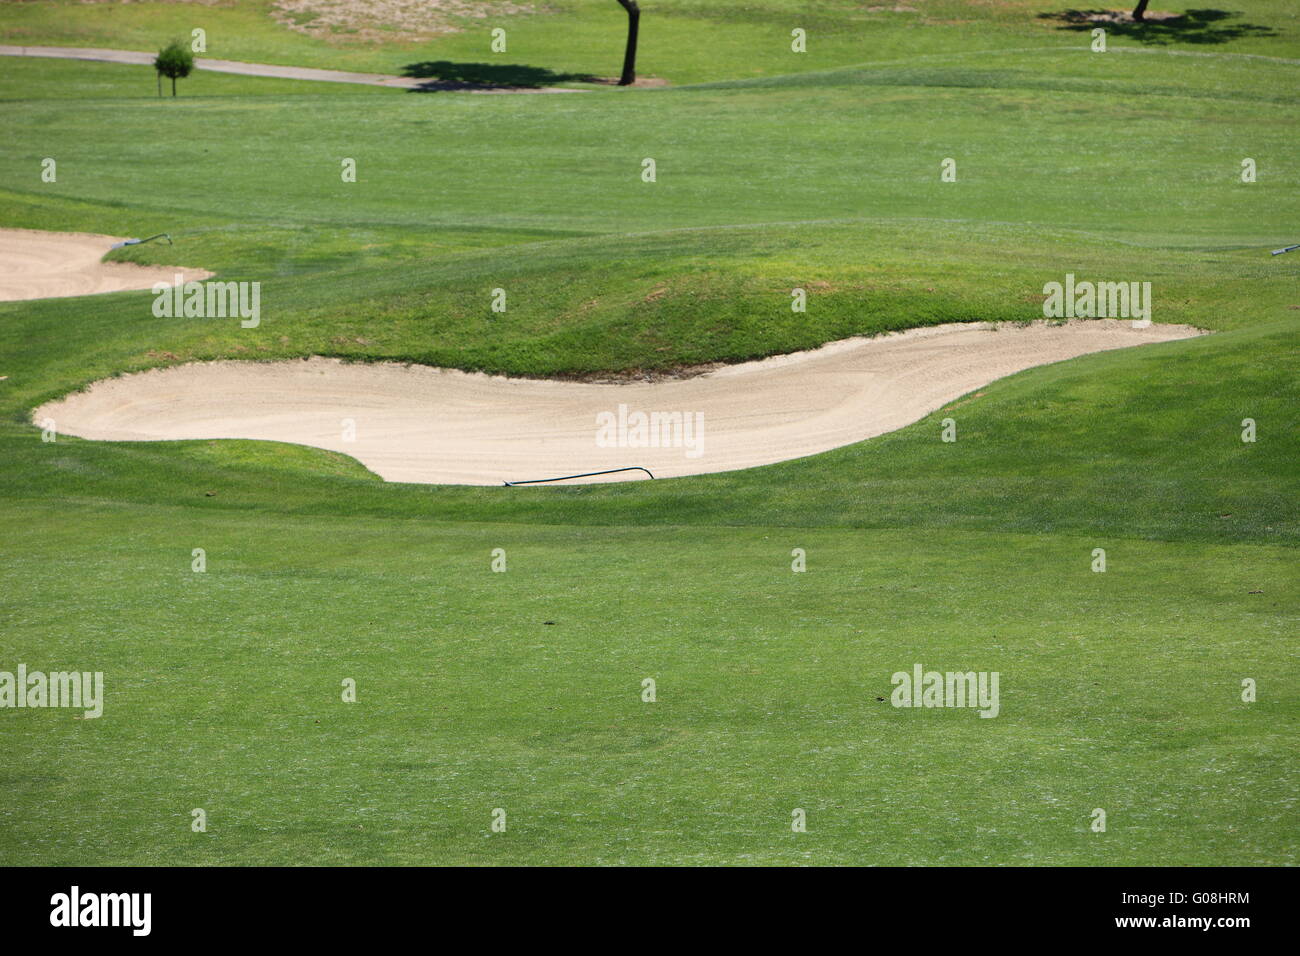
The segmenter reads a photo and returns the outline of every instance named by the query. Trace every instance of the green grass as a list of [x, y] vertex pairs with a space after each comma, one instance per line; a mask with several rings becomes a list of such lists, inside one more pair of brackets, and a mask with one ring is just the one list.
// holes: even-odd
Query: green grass
[[[508, 80], [533, 77], [565, 85], [584, 85], [571, 77], [619, 75], [627, 17], [614, 0], [549, 0], [528, 14], [450, 21], [458, 32], [413, 39], [409, 31], [385, 32], [382, 40], [342, 32], [316, 37], [289, 29], [271, 17], [271, 0], [230, 0], [201, 6], [179, 3], [83, 4], [73, 0], [33, 0], [0, 8], [0, 44], [90, 46], [154, 51], [173, 37], [188, 38], [195, 27], [206, 29], [208, 57], [384, 73], [401, 73], [415, 64], [477, 65], [481, 72]], [[1088, 48], [1091, 29], [1060, 21], [1059, 14], [1082, 5], [1058, 0], [1017, 0], [976, 4], [955, 0], [922, 0], [901, 4], [867, 4], [845, 0], [649, 0], [643, 5], [639, 73], [682, 84], [831, 69], [861, 63], [916, 59], [939, 51], [972, 53], [978, 60], [990, 52], [1047, 47]], [[1226, 16], [1207, 20], [1195, 14], [1180, 26], [1110, 27], [1110, 46], [1296, 58], [1300, 27], [1294, 5], [1284, 0], [1255, 0], [1248, 8], [1209, 12]], [[492, 54], [489, 33], [495, 26], [507, 29], [508, 52]], [[807, 30], [807, 53], [791, 52], [791, 30]]]
[[[166, 210], [178, 232], [191, 216], [300, 224], [390, 225], [411, 228], [535, 229], [561, 235], [626, 233], [707, 226], [871, 218], [1015, 223], [1031, 229], [1077, 229], [1152, 244], [1186, 247], [1282, 241], [1297, 213], [1300, 176], [1289, 158], [1295, 131], [1294, 65], [1203, 62], [1169, 56], [1107, 60], [1074, 50], [1005, 56], [998, 71], [970, 71], [963, 65], [845, 70], [789, 83], [689, 91], [641, 91], [558, 97], [426, 95], [367, 89], [353, 109], [337, 84], [311, 84], [322, 95], [155, 99], [147, 69], [62, 62], [5, 60], [0, 100], [24, 88], [38, 95], [6, 107], [6, 125], [22, 149], [6, 149], [0, 169], [7, 189], [24, 194]], [[39, 93], [82, 75], [119, 78], [119, 95], [53, 104]], [[1140, 95], [1141, 83], [1116, 83], [1120, 67], [1183, 90], [1182, 95]], [[194, 176], [234, 148], [242, 160], [195, 189]], [[59, 183], [41, 183], [39, 159], [59, 160]], [[1241, 160], [1248, 156], [1259, 165], [1259, 182], [1240, 183]], [[958, 183], [939, 182], [940, 162], [949, 156], [957, 161]], [[357, 160], [358, 183], [343, 183], [339, 173], [342, 158]], [[111, 150], [102, 148], [104, 111], [114, 116]], [[658, 182], [641, 182], [641, 162], [656, 159]], [[1222, 94], [1224, 83], [1246, 87]]]
[[[6, 753], [0, 863], [565, 863], [1296, 864], [1296, 666], [1300, 316], [1294, 259], [1267, 250], [1297, 240], [1296, 63], [1297, 44], [1291, 8], [1262, 3], [1240, 18], [1277, 31], [1163, 48], [1120, 36], [1106, 58], [1031, 15], [1063, 4], [923, 4], [897, 15], [826, 3], [807, 26], [829, 36], [823, 59], [738, 55], [787, 5], [662, 4], [666, 47], [647, 45], [645, 70], [707, 87], [548, 97], [463, 97], [198, 74], [160, 102], [149, 69], [0, 58], [0, 225], [175, 237], [112, 258], [203, 267], [263, 284], [263, 325], [155, 319], [148, 292], [0, 305], [0, 668], [104, 670], [105, 717], [83, 722], [67, 711], [0, 711]], [[1152, 281], [1156, 321], [1197, 324], [1215, 335], [1047, 365], [990, 385], [904, 430], [817, 456], [748, 471], [612, 486], [500, 489], [389, 484], [337, 453], [263, 442], [45, 443], [28, 419], [34, 405], [115, 373], [197, 359], [331, 355], [538, 375], [582, 376], [746, 359], [853, 335], [941, 322], [1039, 317], [1042, 284], [1065, 275]], [[392, 71], [416, 53], [396, 45], [327, 44], [268, 26], [259, 4], [36, 4], [0, 10], [0, 41], [150, 47], [153, 35], [211, 16], [211, 55]], [[595, 70], [601, 52], [592, 5], [560, 3], [511, 23], [511, 50], [550, 70]], [[890, 708], [890, 674], [914, 665], [1001, 673], [1002, 715]], [[474, 37], [460, 33], [420, 46], [419, 58], [468, 58]], [[789, 311], [792, 286], [810, 289], [808, 314]], [[340, 158], [358, 159], [359, 182], [339, 181]], [[790, 833], [792, 808], [808, 810], [809, 833]], [[58, 158], [58, 183], [39, 181], [44, 156]], [[958, 419], [959, 441], [939, 441], [942, 417]], [[1107, 834], [1087, 830], [1093, 808], [1108, 810]], [[945, 156], [957, 158], [958, 183], [938, 182]], [[644, 156], [658, 159], [659, 182], [639, 181]], [[511, 296], [504, 316], [487, 309], [496, 286]], [[1239, 182], [1244, 156], [1258, 161], [1258, 183]], [[208, 811], [209, 833], [189, 831], [194, 807]], [[494, 807], [508, 810], [508, 832], [489, 832]], [[491, 573], [491, 549], [506, 549], [509, 571]], [[791, 549], [807, 550], [808, 572], [791, 573]], [[1258, 703], [1240, 701], [1245, 677], [1259, 681]], [[642, 678], [657, 680], [658, 702], [640, 701]], [[190, 571], [192, 548], [207, 550], [207, 573]], [[338, 699], [346, 677], [358, 681], [357, 704]], [[1240, 441], [1242, 419], [1257, 421], [1258, 442]], [[1096, 547], [1107, 549], [1107, 573], [1089, 570]]]
[[[1294, 859], [1293, 792], [1275, 759], [1293, 745], [1294, 689], [1275, 676], [1289, 649], [1290, 549], [1111, 541], [1106, 575], [1087, 570], [1095, 538], [793, 529], [550, 529], [514, 523], [431, 527], [424, 522], [197, 514], [191, 509], [46, 505], [3, 519], [4, 540], [28, 558], [3, 570], [7, 589], [44, 574], [45, 621], [24, 627], [27, 659], [110, 661], [104, 717], [80, 722], [62, 711], [30, 712], [9, 745], [6, 862], [27, 863], [690, 863], [1246, 863]], [[888, 704], [891, 673], [923, 665], [1000, 671], [1003, 714], [990, 721], [968, 711], [898, 711]], [[1239, 702], [1242, 676], [1260, 679], [1261, 703]], [[1108, 834], [1087, 831], [1091, 810], [1108, 809]], [[189, 571], [191, 546], [207, 548], [207, 574]], [[810, 570], [790, 573], [790, 548], [806, 548]], [[808, 810], [809, 833], [790, 833], [792, 808]], [[191, 833], [189, 810], [207, 810], [209, 833]], [[509, 571], [489, 571], [491, 548], [506, 548]], [[489, 833], [495, 807], [507, 809], [507, 833]], [[356, 679], [358, 703], [340, 702], [340, 683]], [[989, 565], [1016, 585], [987, 590]], [[643, 678], [656, 679], [656, 703], [640, 701]]]

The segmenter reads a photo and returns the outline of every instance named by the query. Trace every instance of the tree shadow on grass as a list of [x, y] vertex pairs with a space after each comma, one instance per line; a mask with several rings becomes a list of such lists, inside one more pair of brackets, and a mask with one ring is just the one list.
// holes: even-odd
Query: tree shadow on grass
[[1085, 32], [1102, 26], [1110, 36], [1132, 39], [1149, 45], [1167, 45], [1173, 43], [1206, 44], [1221, 44], [1249, 37], [1270, 37], [1278, 34], [1272, 27], [1246, 23], [1225, 22], [1242, 14], [1216, 9], [1192, 9], [1180, 14], [1161, 14], [1155, 11], [1147, 11], [1147, 21], [1135, 22], [1127, 11], [1099, 9], [1073, 9], [1038, 14], [1038, 19], [1060, 22], [1058, 29]]
[[411, 88], [417, 92], [495, 88], [502, 89], [534, 89], [569, 82], [598, 82], [598, 78], [588, 74], [574, 73], [559, 73], [543, 68], [519, 64], [460, 63], [442, 60], [407, 64], [401, 73], [405, 77], [428, 81]]

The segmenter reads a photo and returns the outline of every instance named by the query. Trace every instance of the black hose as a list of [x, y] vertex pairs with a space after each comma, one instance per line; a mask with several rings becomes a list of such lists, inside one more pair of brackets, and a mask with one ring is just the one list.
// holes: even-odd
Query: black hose
[[561, 481], [579, 478], [636, 470], [643, 471], [654, 481], [654, 475], [647, 469], [640, 466], [633, 466], [552, 478], [515, 481], [504, 481], [505, 486], [513, 486]]

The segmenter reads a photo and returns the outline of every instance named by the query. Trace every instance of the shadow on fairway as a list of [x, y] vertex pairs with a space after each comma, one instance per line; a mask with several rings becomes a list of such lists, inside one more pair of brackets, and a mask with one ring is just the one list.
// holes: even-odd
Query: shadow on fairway
[[1145, 44], [1164, 45], [1172, 43], [1219, 44], [1249, 37], [1270, 37], [1278, 34], [1272, 27], [1246, 23], [1225, 22], [1241, 15], [1235, 12], [1213, 9], [1191, 9], [1180, 15], [1167, 15], [1148, 10], [1146, 22], [1134, 22], [1127, 13], [1101, 9], [1072, 10], [1038, 13], [1038, 19], [1060, 22], [1058, 29], [1085, 32], [1101, 26], [1112, 36], [1132, 39]]
[[587, 74], [575, 73], [558, 73], [548, 69], [517, 64], [459, 63], [442, 60], [407, 64], [402, 71], [402, 76], [429, 81], [413, 88], [413, 92], [430, 92], [484, 88], [540, 88], [566, 82], [598, 82], [598, 78]]

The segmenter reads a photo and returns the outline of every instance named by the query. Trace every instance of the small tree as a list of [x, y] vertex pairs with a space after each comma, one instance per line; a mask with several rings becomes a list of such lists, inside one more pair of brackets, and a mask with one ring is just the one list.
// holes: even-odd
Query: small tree
[[159, 78], [159, 90], [161, 94], [161, 77], [166, 76], [171, 79], [172, 87], [172, 96], [176, 96], [176, 78], [186, 78], [194, 68], [193, 54], [180, 40], [174, 40], [160, 51], [153, 64]]

